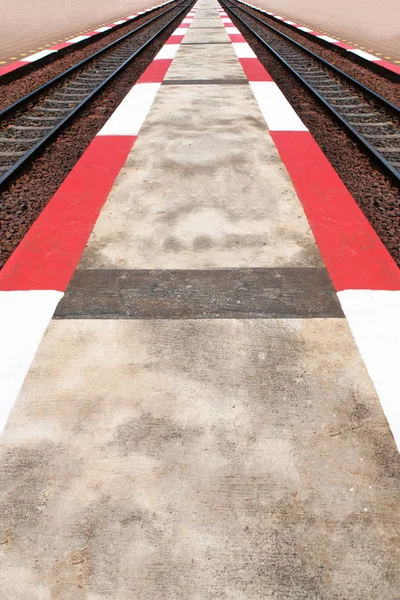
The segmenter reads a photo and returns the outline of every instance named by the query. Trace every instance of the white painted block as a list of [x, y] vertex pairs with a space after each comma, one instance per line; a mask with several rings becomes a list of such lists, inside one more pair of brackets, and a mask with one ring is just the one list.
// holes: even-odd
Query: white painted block
[[238, 58], [256, 58], [256, 56], [252, 49], [250, 48], [249, 44], [240, 42], [241, 43], [234, 43], [232, 44]]
[[249, 82], [268, 127], [272, 131], [307, 131], [306, 127], [289, 103], [275, 82]]
[[187, 34], [188, 28], [186, 27], [182, 27], [178, 28], [170, 35], [175, 36], [183, 36]]
[[314, 32], [312, 31], [314, 30], [307, 27], [303, 26], [302, 26], [297, 28], [300, 30], [308, 33]]
[[186, 18], [182, 20], [182, 24], [191, 24], [192, 20], [193, 19], [190, 19]]
[[231, 19], [229, 18], [222, 18], [221, 21], [226, 24], [232, 24], [233, 26], [233, 23]]
[[126, 19], [121, 19], [123, 20], [119, 20], [113, 23], [115, 25], [119, 25], [125, 23], [126, 23]]
[[161, 83], [138, 83], [128, 93], [97, 135], [137, 135], [150, 109]]
[[234, 27], [227, 27], [225, 28], [227, 33], [231, 35], [238, 34], [240, 34], [240, 32], [237, 28], [233, 26]]
[[9, 415], [22, 386], [38, 347], [58, 303], [63, 296], [62, 292], [50, 290], [33, 290], [31, 291], [0, 291], [0, 433], [4, 429]]
[[338, 293], [339, 300], [365, 364], [378, 395], [390, 427], [397, 445], [400, 451], [400, 291], [362, 290], [346, 290]]
[[155, 56], [154, 60], [163, 59], [173, 59], [175, 56], [180, 46], [179, 44], [165, 44], [160, 50], [156, 56]]
[[325, 35], [318, 35], [317, 38], [324, 40], [331, 43], [338, 43], [339, 40], [337, 40], [329, 36]]
[[66, 41], [71, 44], [78, 43], [85, 40], [89, 38], [90, 36], [85, 35], [82, 35], [78, 36], [69, 40]]
[[112, 28], [109, 26], [104, 26], [94, 30], [96, 32], [101, 33], [109, 30]]
[[350, 49], [346, 51], [348, 51], [353, 53], [367, 60], [372, 61], [372, 62], [381, 60], [380, 58], [362, 50], [356, 49]]
[[289, 25], [293, 25], [292, 26], [296, 24], [295, 22], [289, 20], [285, 20], [284, 22]]
[[34, 62], [58, 51], [54, 50], [44, 50], [27, 57], [26, 57], [20, 60], [23, 62]]

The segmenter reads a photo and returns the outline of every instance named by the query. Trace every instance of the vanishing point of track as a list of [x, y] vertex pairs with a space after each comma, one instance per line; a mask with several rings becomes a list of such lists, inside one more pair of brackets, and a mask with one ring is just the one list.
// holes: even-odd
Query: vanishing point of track
[[[177, 19], [190, 7], [194, 0], [183, 0], [113, 42], [28, 94], [9, 106], [0, 111], [0, 187], [4, 186], [25, 165], [44, 150], [49, 142], [112, 80], [137, 57]], [[171, 18], [165, 23], [138, 48], [134, 35], [171, 12]]]
[[[233, 1], [219, 0], [224, 6], [269, 51], [326, 107], [367, 152], [374, 158], [396, 183], [400, 185], [400, 108], [387, 100], [321, 57]], [[261, 35], [255, 31], [251, 25], [251, 19], [263, 26], [264, 30]], [[246, 15], [245, 20], [236, 10]]]

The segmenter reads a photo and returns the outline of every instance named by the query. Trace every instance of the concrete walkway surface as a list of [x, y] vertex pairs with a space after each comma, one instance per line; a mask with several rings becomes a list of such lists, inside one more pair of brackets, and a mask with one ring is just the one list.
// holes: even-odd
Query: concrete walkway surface
[[[182, 44], [165, 45], [159, 59], [175, 56], [162, 85], [151, 83], [140, 93], [156, 96], [139, 136], [101, 212], [73, 278], [45, 334], [8, 421], [0, 443], [0, 583], [3, 600], [399, 600], [399, 455], [380, 403], [349, 328], [298, 197], [236, 55], [249, 52], [245, 43], [232, 44], [213, 0], [200, 0]], [[116, 119], [102, 133], [111, 135], [123, 125]]]

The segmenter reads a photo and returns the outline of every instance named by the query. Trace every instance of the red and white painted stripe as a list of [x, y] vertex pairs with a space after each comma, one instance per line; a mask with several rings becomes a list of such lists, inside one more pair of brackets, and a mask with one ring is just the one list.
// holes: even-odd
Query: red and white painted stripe
[[218, 11], [251, 87], [269, 129], [270, 134], [287, 169], [311, 227], [321, 254], [336, 290], [345, 315], [380, 399], [385, 413], [397, 443], [400, 449], [400, 373], [398, 367], [400, 352], [400, 271], [366, 218], [302, 121], [240, 33], [232, 30], [232, 23], [225, 11], [218, 6]]
[[292, 27], [300, 30], [310, 35], [318, 38], [326, 42], [351, 53], [368, 62], [372, 62], [380, 67], [398, 75], [400, 75], [400, 65], [396, 65], [384, 59], [357, 48], [350, 44], [342, 42], [330, 36], [324, 35], [310, 28], [296, 23], [271, 11], [267, 11], [259, 7], [246, 2], [243, 0], [237, 0], [238, 2], [258, 11], [266, 14]]
[[35, 63], [39, 66], [48, 56], [59, 52], [74, 45], [80, 45], [88, 39], [99, 35], [109, 30], [138, 18], [147, 13], [160, 8], [168, 4], [177, 1], [175, 0], [167, 0], [167, 1], [140, 12], [133, 14], [111, 23], [88, 32], [83, 35], [79, 35], [73, 38], [55, 45], [7, 65], [0, 67], [0, 78], [19, 69], [26, 68], [28, 64]]
[[140, 78], [96, 136], [0, 272], [0, 411], [0, 432], [4, 427], [39, 344], [58, 304], [76, 268], [101, 209], [107, 198], [117, 176], [134, 144], [159, 88], [197, 10], [193, 7], [184, 20], [173, 33]]

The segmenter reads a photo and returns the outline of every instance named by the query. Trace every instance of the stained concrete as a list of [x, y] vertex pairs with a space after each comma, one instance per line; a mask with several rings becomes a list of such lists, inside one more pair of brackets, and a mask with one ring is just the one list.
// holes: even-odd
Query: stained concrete
[[224, 29], [224, 26], [219, 16], [215, 11], [214, 13], [204, 14], [200, 12], [197, 13], [195, 21], [192, 23], [191, 28], [195, 29], [198, 28], [202, 28], [215, 27], [219, 28]]
[[336, 600], [340, 598], [397, 600], [400, 581], [396, 553], [400, 496], [398, 487], [399, 459], [375, 393], [344, 320], [293, 320], [272, 321], [53, 321], [42, 344], [3, 437], [0, 457], [2, 586], [3, 600], [109, 600], [208, 599], [263, 600], [268, 598]]
[[[191, 27], [187, 32], [181, 45], [184, 46], [188, 43], [199, 42], [204, 42], [208, 43], [217, 42], [226, 42], [231, 43], [227, 34], [225, 28], [205, 29], [197, 29]], [[242, 75], [240, 73], [240, 78]]]
[[[225, 79], [247, 79], [234, 52], [232, 46], [210, 45], [204, 45], [199, 47], [181, 46], [173, 62], [166, 75], [165, 80], [174, 79], [210, 79], [214, 78]], [[208, 39], [207, 29], [198, 29], [199, 34], [196, 41]], [[218, 29], [209, 30], [218, 33]], [[199, 33], [203, 34], [202, 38]], [[221, 40], [225, 39], [221, 36]]]
[[[400, 578], [396, 553], [399, 546], [399, 456], [375, 392], [344, 318], [160, 320], [158, 313], [153, 320], [53, 320], [46, 333], [0, 442], [0, 581], [3, 600], [399, 600]], [[289, 296], [295, 292], [288, 272], [295, 267], [323, 267], [303, 211], [247, 85], [173, 85], [162, 87], [137, 142], [101, 213], [76, 276], [87, 285], [86, 266], [105, 270], [105, 292], [112, 279], [121, 290], [117, 268], [143, 268], [148, 281], [150, 269], [230, 269], [251, 303], [256, 301], [246, 274], [236, 272], [236, 267], [282, 267], [282, 287]], [[174, 68], [183, 80], [198, 72], [185, 57], [187, 48], [180, 47]], [[164, 292], [169, 303], [180, 290], [188, 298], [191, 293], [180, 272]], [[216, 68], [232, 69], [232, 55], [215, 53]], [[306, 293], [305, 277], [296, 279], [299, 292]], [[212, 301], [209, 285], [197, 286]], [[188, 286], [202, 278], [197, 271]], [[211, 0], [199, 5], [212, 10]]]
[[[209, 85], [176, 86], [161, 87], [132, 152], [118, 178], [93, 231], [79, 268], [202, 268], [247, 267], [322, 266], [322, 262], [301, 205], [266, 127], [263, 118], [249, 86]], [[204, 46], [187, 46], [183, 51], [191, 53]], [[173, 73], [183, 76], [184, 70], [178, 64]]]

